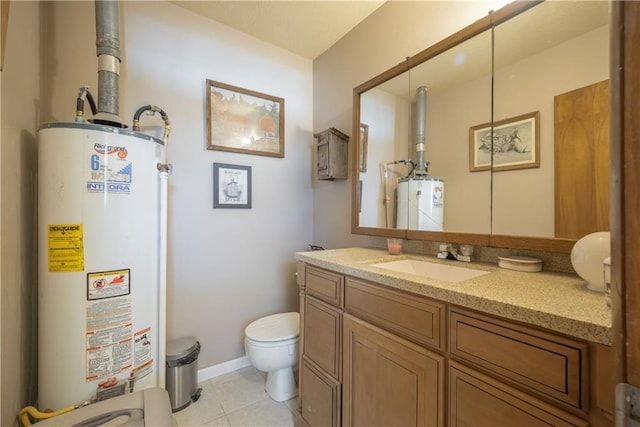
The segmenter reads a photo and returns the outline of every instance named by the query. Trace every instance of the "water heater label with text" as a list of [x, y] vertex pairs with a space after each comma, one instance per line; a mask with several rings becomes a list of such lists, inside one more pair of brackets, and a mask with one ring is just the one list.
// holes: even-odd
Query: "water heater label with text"
[[117, 146], [105, 145], [101, 143], [95, 143], [91, 152], [89, 160], [90, 167], [89, 176], [87, 182], [87, 191], [91, 193], [101, 193], [105, 192], [119, 194], [129, 194], [131, 190], [132, 178], [132, 163], [128, 158], [128, 152], [125, 146]]
[[83, 224], [50, 224], [47, 226], [48, 262], [48, 272], [79, 272], [84, 270]]
[[86, 311], [86, 382], [93, 381], [128, 371], [132, 366], [132, 304], [130, 298], [119, 298], [87, 303]]
[[87, 274], [87, 300], [96, 300], [117, 297], [130, 294], [130, 269], [122, 269], [118, 270], [101, 272], [92, 272]]

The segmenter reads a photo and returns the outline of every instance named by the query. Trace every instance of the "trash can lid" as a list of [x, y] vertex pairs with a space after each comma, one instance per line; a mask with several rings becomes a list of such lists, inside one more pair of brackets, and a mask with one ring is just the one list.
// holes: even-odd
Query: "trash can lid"
[[247, 326], [245, 330], [245, 335], [250, 339], [258, 341], [279, 341], [297, 337], [299, 334], [299, 313], [295, 312], [282, 313], [271, 315], [258, 319]]
[[198, 351], [198, 340], [194, 337], [186, 337], [182, 338], [176, 339], [167, 342], [166, 351], [166, 361], [173, 361], [181, 359], [189, 355], [195, 351]]

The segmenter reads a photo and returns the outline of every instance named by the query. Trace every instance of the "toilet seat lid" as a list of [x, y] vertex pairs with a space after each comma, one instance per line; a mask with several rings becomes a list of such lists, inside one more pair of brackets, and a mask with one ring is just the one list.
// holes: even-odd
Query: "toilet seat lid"
[[290, 312], [286, 313], [281, 313], [267, 316], [256, 320], [247, 326], [245, 330], [245, 335], [250, 339], [257, 341], [279, 341], [297, 337], [299, 334], [299, 313], [295, 312]]

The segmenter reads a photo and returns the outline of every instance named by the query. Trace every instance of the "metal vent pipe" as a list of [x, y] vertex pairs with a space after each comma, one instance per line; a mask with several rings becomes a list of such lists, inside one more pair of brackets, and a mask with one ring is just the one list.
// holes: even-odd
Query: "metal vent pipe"
[[96, 41], [98, 61], [98, 113], [94, 118], [94, 122], [114, 126], [123, 127], [122, 121], [119, 117], [119, 76], [121, 57], [120, 51], [119, 18], [119, 4], [117, 0], [95, 0], [96, 32]]
[[418, 175], [426, 175], [425, 150], [425, 139], [426, 117], [426, 103], [427, 87], [421, 86], [417, 89], [416, 112], [416, 146], [417, 164], [415, 173]]

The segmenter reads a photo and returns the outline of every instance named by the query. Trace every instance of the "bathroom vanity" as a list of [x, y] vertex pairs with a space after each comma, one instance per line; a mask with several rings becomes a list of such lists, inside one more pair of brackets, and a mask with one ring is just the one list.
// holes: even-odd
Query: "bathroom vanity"
[[[495, 426], [605, 426], [613, 424], [613, 384], [609, 374], [612, 361], [611, 346], [611, 314], [602, 294], [589, 291], [577, 276], [549, 272], [525, 273], [502, 269], [494, 265], [439, 260], [434, 257], [407, 255], [393, 256], [380, 249], [349, 248], [298, 253], [298, 283], [300, 287], [300, 400], [302, 417], [309, 426], [392, 425], [455, 426], [472, 425]], [[374, 265], [403, 259], [471, 269], [487, 273], [456, 283]]]

